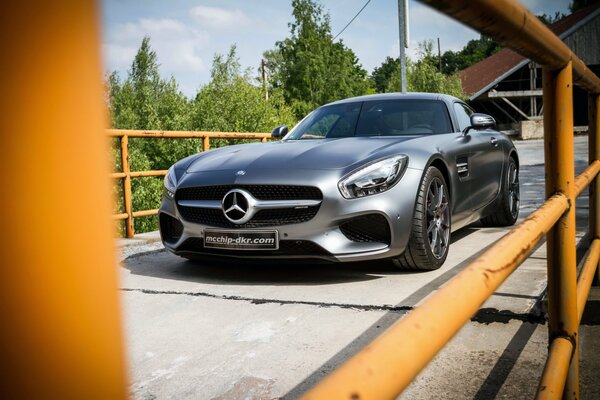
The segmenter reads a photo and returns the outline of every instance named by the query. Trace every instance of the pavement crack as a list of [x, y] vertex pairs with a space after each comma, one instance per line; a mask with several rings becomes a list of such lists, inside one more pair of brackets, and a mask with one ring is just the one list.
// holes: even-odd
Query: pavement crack
[[[180, 291], [158, 290], [135, 288], [121, 288], [120, 290], [126, 292], [135, 292], [153, 295], [181, 295], [197, 297], [204, 297], [224, 300], [243, 301], [258, 305], [266, 304], [289, 305], [305, 305], [326, 308], [335, 308], [348, 309], [360, 311], [381, 311], [405, 314], [414, 309], [414, 306], [395, 305], [372, 305], [340, 303], [294, 300], [271, 299], [265, 298], [258, 298], [230, 295], [221, 295], [204, 292]], [[470, 320], [473, 322], [485, 324], [496, 323], [508, 324], [511, 320], [515, 320], [537, 324], [545, 324], [546, 318], [545, 314], [540, 312], [517, 313], [509, 310], [500, 310], [493, 308], [481, 308]]]
[[172, 291], [129, 288], [123, 288], [120, 290], [128, 292], [138, 292], [146, 294], [161, 295], [182, 295], [198, 297], [206, 297], [224, 300], [245, 301], [256, 305], [265, 304], [292, 305], [305, 305], [330, 308], [330, 307], [346, 309], [351, 309], [361, 311], [383, 311], [401, 313], [406, 313], [414, 308], [409, 306], [375, 305], [352, 304], [342, 303], [316, 302], [310, 301], [257, 298], [229, 295], [220, 295], [203, 292]]

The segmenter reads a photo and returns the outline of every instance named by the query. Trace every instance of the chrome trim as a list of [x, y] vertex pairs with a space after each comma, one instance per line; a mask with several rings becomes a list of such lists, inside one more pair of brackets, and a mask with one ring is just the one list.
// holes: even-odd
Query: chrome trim
[[[270, 209], [293, 208], [299, 208], [317, 206], [322, 202], [319, 200], [277, 200], [273, 201], [257, 200], [252, 198], [255, 201], [252, 206], [256, 209]], [[181, 206], [199, 208], [222, 209], [222, 201], [200, 200], [179, 200], [177, 204]], [[248, 200], [251, 200], [249, 197]]]
[[177, 203], [178, 205], [188, 207], [204, 208], [215, 209], [222, 209], [222, 202], [220, 201], [202, 200], [179, 200]]
[[255, 200], [256, 201], [253, 205], [254, 208], [259, 210], [266, 209], [298, 208], [317, 206], [322, 202], [319, 200], [277, 200], [273, 201]]

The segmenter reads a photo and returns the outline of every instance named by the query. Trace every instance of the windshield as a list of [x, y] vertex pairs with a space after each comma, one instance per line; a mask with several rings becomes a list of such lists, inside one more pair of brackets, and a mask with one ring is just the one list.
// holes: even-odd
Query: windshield
[[287, 140], [336, 138], [359, 136], [390, 136], [413, 135], [448, 133], [452, 131], [450, 120], [446, 107], [442, 101], [436, 100], [382, 100], [336, 104], [319, 108], [309, 115], [296, 126]]

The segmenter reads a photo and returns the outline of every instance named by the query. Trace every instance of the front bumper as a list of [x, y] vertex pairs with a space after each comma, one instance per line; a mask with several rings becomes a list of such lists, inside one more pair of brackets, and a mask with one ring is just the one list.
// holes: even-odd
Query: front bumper
[[[244, 176], [237, 176], [234, 171], [222, 171], [187, 174], [180, 179], [179, 188], [200, 186], [223, 185], [293, 185], [318, 187], [323, 196], [319, 209], [314, 217], [305, 222], [263, 227], [263, 230], [278, 230], [279, 250], [242, 250], [208, 249], [204, 247], [204, 230], [215, 226], [188, 221], [182, 216], [174, 198], [163, 194], [160, 216], [161, 237], [166, 248], [173, 253], [184, 256], [203, 256], [254, 259], [282, 258], [319, 259], [330, 261], [345, 262], [389, 258], [402, 254], [408, 242], [417, 193], [422, 174], [421, 170], [407, 168], [401, 180], [390, 190], [375, 195], [354, 199], [344, 199], [336, 186], [341, 177], [339, 171], [308, 170], [296, 171], [267, 170], [249, 171]], [[382, 234], [361, 234], [361, 226], [369, 230], [369, 223], [375, 232], [388, 232], [385, 239]]]

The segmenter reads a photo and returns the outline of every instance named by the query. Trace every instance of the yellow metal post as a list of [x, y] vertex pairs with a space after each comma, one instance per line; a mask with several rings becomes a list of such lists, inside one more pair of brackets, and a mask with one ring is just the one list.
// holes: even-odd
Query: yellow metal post
[[598, 270], [598, 264], [600, 257], [600, 239], [594, 239], [592, 242], [583, 260], [583, 264], [577, 285], [577, 300], [578, 320], [581, 322], [587, 300], [595, 272]]
[[562, 194], [558, 194], [550, 199], [491, 247], [401, 320], [393, 325], [380, 336], [345, 363], [304, 396], [303, 400], [324, 399], [379, 399], [395, 398], [475, 313], [490, 296], [515, 269], [534, 250], [536, 245], [564, 213], [568, 206], [567, 198]]
[[121, 153], [122, 169], [125, 176], [123, 179], [123, 192], [125, 213], [127, 214], [126, 225], [126, 237], [131, 238], [134, 236], [133, 214], [132, 209], [132, 199], [131, 178], [131, 174], [129, 162], [128, 143], [128, 137], [125, 133], [121, 138]]
[[564, 338], [570, 340], [573, 346], [573, 355], [562, 398], [575, 399], [579, 398], [578, 381], [578, 348], [577, 344], [578, 322], [576, 300], [576, 280], [575, 197], [573, 118], [572, 66], [570, 62], [559, 71], [543, 68], [545, 157], [546, 171], [546, 196], [549, 197], [558, 192], [564, 194], [568, 199], [570, 207], [547, 234], [548, 299], [549, 309], [549, 339], [551, 343], [557, 338]]
[[[596, 94], [588, 96], [588, 107], [589, 127], [588, 131], [589, 149], [589, 162], [590, 164], [596, 160], [600, 160], [600, 96]], [[589, 188], [589, 231], [590, 243], [595, 239], [600, 238], [600, 178], [596, 178], [591, 184]], [[597, 286], [600, 285], [600, 279], [599, 270], [596, 268], [593, 284]]]
[[125, 399], [127, 395], [117, 285], [117, 270], [113, 234], [109, 149], [104, 132], [106, 120], [100, 54], [100, 6], [93, 1], [83, 0], [45, 2], [25, 1], [3, 2], [0, 8], [0, 53], [3, 57], [0, 76], [0, 147], [2, 151], [0, 166], [5, 173], [0, 206], [4, 212], [0, 222], [2, 237], [0, 245], [0, 355], [3, 367], [0, 376], [0, 399]]
[[570, 362], [573, 349], [573, 345], [570, 340], [558, 336], [551, 344], [549, 348], [549, 355], [539, 385], [536, 400], [546, 400], [559, 399], [563, 395]]
[[518, 0], [421, 0], [440, 11], [519, 53], [532, 61], [552, 70], [558, 70], [564, 67], [568, 62], [572, 62], [572, 73], [577, 84], [589, 92], [600, 93], [600, 80], [570, 48]]

